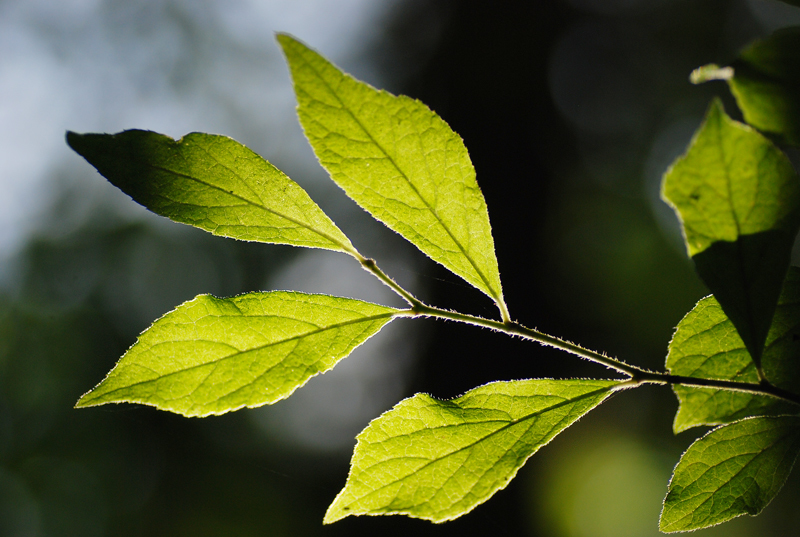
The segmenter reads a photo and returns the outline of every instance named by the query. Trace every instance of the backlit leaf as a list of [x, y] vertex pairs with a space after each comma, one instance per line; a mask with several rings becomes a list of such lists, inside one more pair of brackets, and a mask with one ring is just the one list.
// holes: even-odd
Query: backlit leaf
[[787, 157], [768, 140], [750, 127], [732, 120], [725, 114], [718, 100], [711, 106], [687, 153], [675, 162], [663, 178], [663, 197], [679, 213], [689, 254], [695, 262], [696, 269], [738, 331], [758, 367], [768, 331], [788, 265], [792, 245], [800, 223], [800, 181]]
[[674, 471], [664, 503], [660, 524], [661, 531], [667, 532], [688, 531], [712, 526], [744, 514], [755, 515], [762, 511], [782, 487], [800, 450], [800, 416], [750, 418], [717, 428], [692, 444], [683, 456]]
[[310, 198], [302, 188], [261, 157], [241, 144], [225, 136], [196, 133], [191, 133], [176, 141], [166, 136], [149, 131], [129, 130], [114, 135], [67, 133], [67, 142], [113, 184], [151, 211], [176, 221], [198, 227], [214, 234], [236, 239], [329, 249], [353, 254], [357, 252], [348, 239]]
[[325, 523], [331, 523], [350, 515], [403, 514], [436, 522], [451, 520], [468, 512], [505, 487], [528, 458], [555, 436], [609, 396], [618, 382], [598, 380], [528, 380], [490, 383], [453, 400], [442, 401], [425, 394], [418, 394], [399, 403], [391, 410], [376, 419], [359, 435], [346, 485], [326, 512]]
[[328, 370], [391, 320], [398, 310], [357, 300], [321, 295], [277, 291], [262, 293], [250, 293], [231, 298], [219, 298], [202, 294], [162, 317], [143, 333], [103, 381], [79, 400], [78, 408], [116, 402], [142, 403], [188, 416], [219, 414], [244, 407], [255, 407], [276, 402], [287, 397], [314, 376]]
[[[674, 375], [752, 383], [758, 383], [759, 379], [753, 362], [734, 326], [724, 313], [714, 297], [707, 297], [698, 303], [679, 324], [670, 345], [666, 364], [668, 371]], [[799, 407], [771, 397], [733, 391], [690, 387], [675, 385], [674, 390], [681, 403], [673, 425], [676, 433], [695, 426], [714, 425], [731, 422], [748, 416], [796, 412]], [[792, 267], [788, 272], [768, 336], [763, 356], [763, 366], [766, 377], [774, 384], [786, 390], [797, 391], [800, 386], [800, 312], [800, 269]]]
[[406, 238], [426, 254], [494, 299], [505, 315], [505, 308], [486, 204], [475, 178], [475, 172], [462, 140], [441, 118], [419, 101], [377, 90], [347, 75], [311, 49], [287, 35], [279, 35], [278, 39], [288, 60], [298, 101], [298, 114], [306, 135], [319, 160], [337, 184], [354, 200], [377, 219]]

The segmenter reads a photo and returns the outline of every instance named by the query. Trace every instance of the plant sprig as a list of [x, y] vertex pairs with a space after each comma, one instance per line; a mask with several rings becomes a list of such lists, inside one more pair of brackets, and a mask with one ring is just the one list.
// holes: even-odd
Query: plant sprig
[[[447, 402], [419, 393], [372, 421], [358, 437], [348, 480], [324, 517], [326, 524], [350, 515], [401, 514], [441, 522], [462, 516], [506, 486], [526, 460], [555, 436], [613, 394], [647, 384], [671, 385], [681, 403], [674, 426], [676, 432], [697, 426], [720, 426], [691, 445], [676, 467], [662, 511], [661, 531], [682, 531], [706, 527], [743, 514], [757, 514], [778, 493], [800, 449], [800, 341], [800, 269], [789, 269], [790, 250], [800, 225], [800, 178], [779, 148], [752, 127], [732, 120], [715, 99], [688, 150], [664, 175], [663, 196], [681, 219], [688, 252], [714, 296], [701, 300], [678, 325], [667, 355], [667, 372], [650, 371], [512, 321], [504, 298], [487, 208], [463, 141], [441, 118], [419, 101], [378, 90], [345, 74], [320, 55], [289, 35], [278, 35], [294, 82], [300, 121], [319, 162], [350, 198], [431, 258], [495, 301], [500, 320], [487, 319], [426, 304], [381, 270], [375, 260], [364, 256], [299, 185], [242, 144], [223, 136], [193, 133], [177, 141], [150, 131], [131, 130], [113, 135], [67, 133], [67, 143], [111, 182], [154, 213], [228, 238], [332, 250], [349, 255], [409, 304], [404, 310], [348, 298], [286, 291], [254, 292], [224, 299], [202, 294], [155, 321], [125, 354], [106, 378], [77, 402], [78, 407], [133, 401], [189, 416], [204, 416], [273, 403], [287, 397], [316, 375], [329, 370], [394, 319], [426, 317], [465, 323], [553, 347], [609, 368], [622, 379], [538, 379], [488, 383]], [[783, 86], [797, 82], [786, 70], [793, 55], [774, 55], [800, 34], [792, 30], [747, 50], [738, 64], [699, 71], [692, 80], [726, 79], [748, 117], [764, 117], [764, 87], [753, 83], [753, 73], [762, 68], [771, 75], [769, 90], [794, 102]], [[757, 482], [758, 494], [739, 491], [748, 482]], [[797, 130], [784, 128], [783, 140], [794, 141]]]

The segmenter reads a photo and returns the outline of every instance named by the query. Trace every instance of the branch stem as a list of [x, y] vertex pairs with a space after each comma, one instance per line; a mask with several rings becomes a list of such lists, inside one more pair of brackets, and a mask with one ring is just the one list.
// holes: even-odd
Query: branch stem
[[406, 316], [415, 317], [424, 316], [456, 321], [492, 329], [509, 335], [516, 336], [565, 351], [585, 359], [605, 366], [616, 371], [632, 377], [639, 373], [645, 372], [645, 370], [580, 346], [571, 342], [531, 329], [512, 321], [502, 322], [437, 308], [421, 304], [406, 312]]
[[356, 258], [364, 269], [372, 274], [396, 293], [400, 296], [414, 308], [425, 306], [422, 302], [407, 291], [398, 284], [390, 277], [379, 268], [374, 260], [370, 258], [365, 258], [359, 254]]
[[730, 390], [777, 398], [800, 406], [800, 395], [778, 388], [761, 377], [761, 383], [746, 383], [717, 379], [696, 378], [646, 370], [562, 339], [528, 328], [509, 319], [504, 303], [501, 311], [504, 321], [498, 321], [428, 306], [404, 289], [378, 267], [373, 259], [365, 258], [359, 254], [356, 258], [364, 269], [371, 273], [410, 304], [410, 309], [399, 311], [396, 316], [409, 317], [430, 317], [459, 322], [487, 328], [510, 335], [537, 342], [543, 345], [559, 349], [614, 370], [629, 377], [620, 388], [632, 388], [644, 384], [679, 385], [703, 388]]
[[717, 379], [696, 378], [651, 371], [625, 363], [619, 360], [550, 335], [523, 326], [515, 322], [505, 323], [441, 309], [422, 304], [412, 309], [404, 311], [399, 315], [411, 317], [432, 317], [456, 321], [492, 329], [513, 336], [517, 336], [568, 352], [582, 358], [605, 366], [629, 377], [624, 387], [629, 388], [644, 384], [677, 385], [737, 391], [781, 399], [800, 406], [800, 395], [779, 388], [767, 382], [756, 383], [746, 383]]
[[688, 377], [659, 372], [644, 371], [633, 376], [632, 380], [644, 384], [679, 385], [703, 388], [721, 389], [741, 392], [781, 399], [800, 406], [800, 395], [779, 388], [767, 382], [755, 383], [746, 383], [717, 379], [711, 379]]

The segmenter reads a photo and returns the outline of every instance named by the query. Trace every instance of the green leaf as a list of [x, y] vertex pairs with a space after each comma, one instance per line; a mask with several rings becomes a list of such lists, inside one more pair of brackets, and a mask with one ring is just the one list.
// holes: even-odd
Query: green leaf
[[403, 514], [436, 522], [451, 520], [468, 512], [505, 487], [528, 458], [558, 434], [608, 397], [618, 382], [597, 380], [528, 380], [490, 383], [453, 400], [442, 401], [425, 394], [418, 394], [397, 404], [393, 409], [376, 419], [359, 435], [346, 485], [328, 509], [324, 522], [331, 523], [350, 515]]
[[695, 136], [687, 153], [676, 161], [664, 176], [662, 196], [677, 212], [682, 222], [687, 247], [698, 272], [738, 331], [758, 368], [766, 338], [789, 262], [792, 245], [800, 224], [800, 182], [788, 158], [768, 140], [748, 126], [732, 120], [725, 114], [719, 101], [715, 100], [708, 111], [705, 121]]
[[506, 317], [505, 307], [486, 204], [475, 178], [475, 172], [462, 140], [441, 118], [420, 102], [405, 96], [396, 96], [380, 91], [345, 74], [317, 53], [288, 35], [278, 35], [291, 71], [298, 102], [298, 114], [306, 135], [319, 160], [337, 184], [354, 200], [374, 217], [406, 238], [426, 254], [494, 299]]
[[247, 293], [233, 298], [219, 298], [202, 294], [162, 317], [143, 333], [103, 381], [79, 400], [76, 406], [83, 407], [115, 402], [133, 402], [146, 404], [188, 416], [204, 416], [273, 403], [287, 397], [314, 376], [327, 371], [390, 321], [398, 310], [353, 299], [293, 292]]
[[[735, 328], [713, 296], [701, 300], [680, 322], [670, 343], [666, 366], [671, 374], [699, 378], [727, 380], [758, 384], [759, 379], [753, 362]], [[691, 387], [676, 385], [674, 389], [680, 404], [673, 426], [676, 433], [695, 426], [718, 425], [754, 415], [791, 413], [797, 410], [796, 406], [774, 398], [735, 391]], [[773, 384], [784, 389], [797, 392], [800, 387], [800, 362], [796, 359], [800, 352], [800, 269], [792, 267], [788, 272], [768, 336], [763, 356], [763, 365], [766, 378]]]
[[151, 131], [131, 130], [113, 135], [67, 133], [67, 143], [112, 183], [149, 210], [178, 222], [198, 227], [214, 234], [241, 240], [277, 243], [339, 251], [359, 256], [349, 240], [309, 197], [303, 189], [280, 171], [248, 148], [228, 137], [192, 132], [178, 141]]
[[682, 457], [674, 471], [661, 515], [660, 528], [663, 532], [688, 531], [712, 526], [744, 514], [755, 515], [762, 511], [782, 487], [800, 450], [800, 418], [792, 416], [750, 418], [717, 428], [692, 444]]
[[764, 40], [756, 41], [745, 49], [731, 66], [735, 74], [727, 82], [747, 123], [764, 132], [774, 135], [781, 141], [789, 144], [800, 145], [800, 27], [781, 29]]

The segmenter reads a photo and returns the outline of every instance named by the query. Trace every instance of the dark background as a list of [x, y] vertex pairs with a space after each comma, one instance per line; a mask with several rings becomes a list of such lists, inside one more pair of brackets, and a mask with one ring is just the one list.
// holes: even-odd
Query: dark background
[[[6, 254], [0, 297], [0, 536], [419, 535], [657, 536], [657, 518], [672, 467], [698, 433], [671, 434], [671, 421], [678, 404], [668, 388], [650, 386], [616, 396], [532, 457], [508, 488], [457, 521], [441, 525], [398, 517], [360, 517], [322, 527], [324, 510], [344, 483], [355, 434], [400, 399], [422, 391], [445, 399], [490, 381], [540, 377], [613, 377], [612, 372], [560, 352], [463, 325], [431, 321], [397, 321], [337, 368], [278, 405], [205, 419], [188, 419], [133, 404], [73, 410], [75, 400], [99, 381], [152, 320], [201, 292], [227, 296], [252, 290], [291, 287], [382, 301], [395, 299], [371, 286], [370, 276], [331, 253], [303, 253], [287, 247], [238, 243], [141, 214], [76, 155], [64, 151], [46, 171], [47, 201], [19, 245]], [[648, 368], [662, 368], [673, 327], [706, 292], [687, 260], [674, 216], [658, 199], [658, 183], [669, 162], [684, 149], [713, 95], [721, 95], [730, 114], [739, 115], [723, 84], [689, 85], [688, 75], [697, 65], [728, 62], [742, 46], [782, 25], [800, 22], [799, 10], [771, 0], [645, 0], [498, 2], [405, 0], [388, 3], [366, 30], [343, 27], [341, 50], [315, 34], [296, 36], [374, 85], [418, 98], [440, 114], [466, 141], [488, 205], [506, 299], [513, 317], [525, 324]], [[271, 37], [273, 31], [294, 31], [291, 18], [279, 19], [257, 39], [229, 31], [209, 3], [97, 0], [83, 21], [70, 26], [53, 17], [20, 17], [71, 73], [92, 65], [77, 45], [100, 29], [125, 69], [137, 62], [136, 50], [151, 50], [127, 101], [112, 91], [85, 99], [86, 110], [104, 110], [102, 117], [73, 115], [52, 123], [41, 136], [63, 136], [63, 130], [163, 129], [176, 137], [193, 129], [229, 134], [265, 155], [306, 188], [361, 250], [431, 304], [494, 317], [492, 302], [373, 222], [326, 181], [307, 145], [293, 144], [300, 135], [290, 100], [257, 90], [261, 81], [288, 90], [290, 82]], [[796, 527], [800, 483], [795, 475], [765, 514], [699, 533], [725, 536], [790, 535]], [[238, 101], [215, 89], [225, 79], [253, 101]], [[190, 113], [169, 124], [166, 102], [177, 102]], [[175, 101], [154, 99], [162, 85]], [[303, 18], [319, 16], [311, 3]]]

